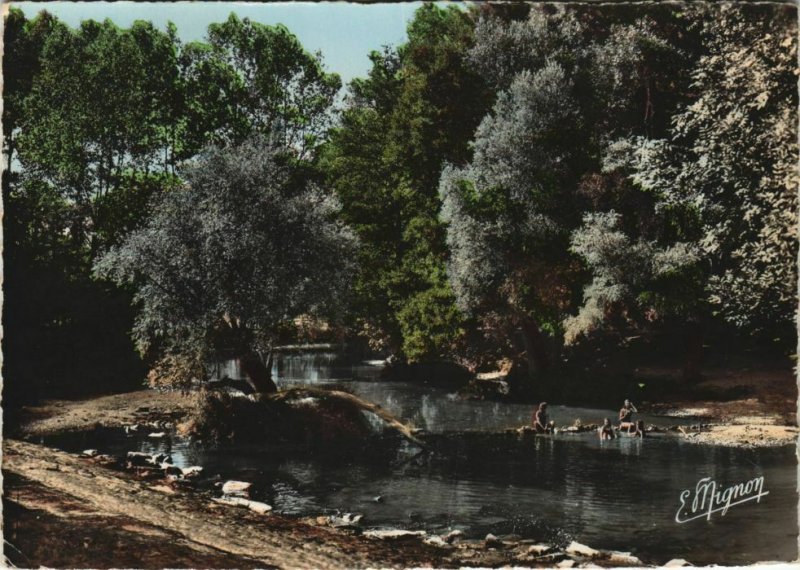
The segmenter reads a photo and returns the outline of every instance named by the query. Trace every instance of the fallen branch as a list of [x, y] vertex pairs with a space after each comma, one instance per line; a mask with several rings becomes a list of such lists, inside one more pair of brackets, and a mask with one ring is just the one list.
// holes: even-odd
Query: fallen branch
[[379, 406], [350, 393], [338, 390], [329, 390], [306, 387], [304, 388], [296, 388], [279, 392], [268, 396], [271, 401], [282, 401], [302, 397], [333, 398], [347, 402], [362, 410], [373, 413], [409, 441], [428, 451], [428, 446], [414, 434], [414, 428], [404, 423]]

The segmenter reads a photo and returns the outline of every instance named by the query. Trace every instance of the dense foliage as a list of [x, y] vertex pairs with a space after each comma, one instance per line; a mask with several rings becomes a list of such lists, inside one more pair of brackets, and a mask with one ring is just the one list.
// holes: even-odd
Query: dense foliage
[[205, 40], [182, 44], [175, 26], [86, 21], [74, 30], [45, 12], [29, 20], [14, 8], [6, 15], [3, 129], [7, 169], [3, 178], [5, 255], [4, 372], [12, 401], [69, 384], [93, 389], [145, 375], [130, 339], [131, 330], [153, 378], [176, 383], [203, 375], [208, 359], [239, 355], [255, 369], [282, 325], [306, 313], [320, 313], [349, 338], [407, 362], [451, 359], [484, 370], [506, 357], [537, 373], [562, 361], [563, 352], [654, 330], [690, 339], [695, 356], [709, 331], [753, 335], [790, 348], [794, 338], [797, 272], [797, 49], [795, 9], [778, 5], [484, 5], [469, 7], [424, 5], [414, 14], [405, 43], [372, 52], [370, 72], [342, 90], [341, 81], [287, 29], [235, 17], [210, 26]]
[[[129, 283], [136, 286], [135, 301], [140, 307], [133, 334], [141, 352], [145, 353], [156, 345], [161, 356], [158, 383], [180, 384], [192, 381], [192, 377], [182, 377], [187, 362], [197, 363], [193, 374], [203, 378], [204, 363], [223, 358], [240, 358], [271, 349], [281, 322], [301, 314], [324, 314], [342, 306], [351, 275], [351, 253], [356, 241], [349, 230], [335, 219], [338, 207], [334, 199], [314, 187], [298, 184], [285, 146], [274, 141], [252, 140], [228, 149], [209, 149], [182, 174], [186, 185], [159, 195], [152, 207], [153, 213], [144, 227], [129, 234], [121, 245], [110, 250], [96, 263], [96, 272], [121, 284]], [[257, 377], [252, 379], [258, 391], [266, 391]]]
[[361, 271], [356, 282], [357, 302], [353, 311], [354, 325], [377, 347], [389, 349], [412, 360], [450, 356], [461, 333], [462, 317], [458, 312], [445, 269], [446, 250], [443, 227], [439, 219], [438, 179], [444, 162], [462, 163], [470, 157], [469, 138], [490, 103], [490, 94], [477, 74], [469, 66], [466, 53], [473, 41], [474, 14], [454, 6], [444, 9], [429, 4], [418, 10], [408, 29], [408, 42], [398, 48], [372, 53], [373, 67], [368, 77], [351, 83], [348, 103], [326, 149], [326, 174], [343, 203], [345, 219], [361, 237]]

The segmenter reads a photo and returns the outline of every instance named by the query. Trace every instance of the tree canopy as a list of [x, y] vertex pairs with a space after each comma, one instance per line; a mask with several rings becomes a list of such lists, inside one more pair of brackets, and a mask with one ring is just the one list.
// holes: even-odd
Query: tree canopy
[[[452, 359], [478, 372], [510, 359], [534, 376], [593, 344], [659, 331], [703, 348], [703, 335], [715, 331], [793, 347], [797, 273], [797, 11], [781, 5], [590, 5], [566, 3], [420, 6], [408, 26], [406, 42], [371, 52], [369, 72], [342, 89], [341, 81], [283, 25], [270, 26], [233, 15], [209, 26], [203, 41], [182, 42], [176, 26], [86, 20], [73, 29], [44, 11], [30, 20], [13, 7], [6, 17], [3, 130], [7, 170], [3, 176], [7, 353], [4, 372], [25, 379], [15, 386], [51, 385], [60, 374], [98, 386], [108, 377], [141, 376], [145, 364], [156, 381], [183, 382], [204, 376], [210, 359], [240, 357], [259, 390], [273, 389], [263, 357], [288, 322], [305, 314], [324, 315], [342, 338], [407, 363]], [[137, 361], [130, 338], [131, 330], [143, 358]], [[132, 372], [122, 375], [109, 360]]]
[[[353, 233], [335, 218], [338, 208], [335, 199], [312, 186], [296, 185], [286, 147], [276, 142], [254, 139], [234, 147], [208, 149], [183, 174], [185, 185], [157, 196], [146, 226], [130, 233], [122, 244], [109, 250], [96, 264], [96, 272], [121, 284], [132, 284], [135, 288], [134, 300], [140, 307], [133, 334], [142, 353], [158, 346], [164, 374], [172, 375], [187, 369], [167, 366], [171, 361], [194, 362], [197, 369], [214, 358], [232, 357], [241, 358], [253, 353], [270, 351], [281, 323], [302, 314], [325, 314], [342, 308], [351, 273], [351, 254], [356, 244]], [[267, 391], [260, 377], [252, 377], [256, 390]], [[192, 379], [171, 377], [173, 383]]]

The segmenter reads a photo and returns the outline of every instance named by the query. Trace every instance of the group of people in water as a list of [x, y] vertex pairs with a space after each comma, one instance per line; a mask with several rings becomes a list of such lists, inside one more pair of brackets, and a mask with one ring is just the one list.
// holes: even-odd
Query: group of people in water
[[[631, 436], [638, 437], [644, 437], [644, 422], [641, 420], [634, 420], [634, 414], [639, 412], [630, 400], [626, 399], [622, 407], [619, 412], [617, 426], [614, 426], [608, 418], [604, 418], [603, 423], [598, 429], [598, 433], [601, 440], [614, 439], [620, 433], [625, 433]], [[555, 433], [555, 422], [549, 419], [547, 413], [547, 402], [542, 402], [534, 411], [532, 422], [534, 430], [538, 433], [547, 434]]]

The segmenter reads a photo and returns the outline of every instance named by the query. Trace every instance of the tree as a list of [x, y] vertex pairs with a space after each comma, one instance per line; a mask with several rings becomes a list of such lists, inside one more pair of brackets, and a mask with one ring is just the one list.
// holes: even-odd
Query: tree
[[[519, 354], [525, 354], [530, 374], [546, 371], [560, 347], [564, 321], [577, 303], [585, 271], [570, 244], [570, 234], [597, 205], [593, 191], [610, 183], [600, 169], [609, 138], [654, 130], [654, 102], [673, 102], [677, 97], [667, 94], [677, 81], [666, 79], [680, 53], [662, 35], [671, 14], [658, 21], [647, 19], [621, 20], [619, 14], [600, 14], [593, 8], [546, 6], [533, 8], [524, 20], [501, 18], [489, 14], [479, 21], [469, 61], [498, 92], [496, 104], [474, 133], [474, 157], [467, 167], [445, 169], [441, 177], [442, 217], [446, 221], [450, 279], [461, 309], [478, 319], [487, 335], [505, 340]], [[523, 345], [517, 349], [515, 339], [519, 334]]]
[[25, 100], [24, 118], [19, 139], [20, 161], [27, 172], [51, 183], [77, 204], [90, 208], [90, 200], [109, 191], [126, 171], [133, 169], [149, 172], [159, 168], [161, 156], [172, 143], [164, 137], [176, 115], [170, 105], [177, 82], [177, 56], [174, 36], [156, 29], [149, 23], [135, 22], [129, 30], [122, 30], [108, 20], [102, 23], [86, 20], [76, 32], [59, 23], [49, 34], [42, 51], [40, 69]]
[[135, 301], [141, 306], [133, 333], [141, 352], [155, 351], [162, 357], [155, 370], [159, 380], [179, 383], [205, 376], [204, 366], [213, 358], [238, 357], [256, 392], [270, 392], [276, 389], [259, 353], [270, 351], [280, 323], [302, 314], [333, 314], [341, 305], [348, 287], [356, 241], [351, 231], [335, 218], [338, 208], [337, 201], [317, 188], [297, 183], [290, 151], [277, 142], [254, 139], [236, 147], [208, 149], [184, 174], [186, 185], [157, 197], [149, 220], [142, 229], [132, 232], [121, 246], [112, 248], [96, 265], [97, 274], [135, 287]]
[[534, 73], [523, 70], [499, 97], [493, 112], [484, 119], [475, 135], [475, 156], [468, 168], [444, 170], [440, 187], [443, 203], [442, 218], [448, 224], [447, 239], [450, 250], [450, 277], [460, 308], [469, 314], [488, 317], [509, 330], [521, 329], [531, 374], [546, 369], [550, 359], [544, 332], [557, 326], [571, 299], [570, 283], [575, 272], [564, 243], [577, 204], [571, 193], [582, 170], [576, 165], [585, 160], [583, 147], [574, 144], [581, 136], [580, 115], [571, 96], [573, 85], [561, 66], [552, 62]]
[[324, 162], [330, 182], [342, 201], [344, 217], [361, 237], [361, 269], [357, 282], [356, 324], [374, 345], [390, 349], [397, 356], [414, 362], [450, 355], [462, 329], [462, 317], [457, 310], [444, 267], [447, 254], [443, 228], [439, 220], [438, 178], [445, 161], [461, 164], [470, 157], [469, 138], [489, 105], [490, 95], [480, 78], [471, 70], [465, 57], [472, 42], [473, 13], [456, 7], [441, 8], [428, 4], [418, 10], [408, 28], [408, 42], [395, 50], [372, 53], [373, 66], [368, 77], [351, 83], [349, 100], [339, 127], [333, 131]]
[[[578, 318], [570, 321], [571, 335], [590, 331], [614, 314], [634, 309], [653, 318], [678, 317], [696, 331], [695, 342], [702, 343], [701, 331], [715, 315], [748, 332], [772, 331], [773, 336], [790, 336], [796, 302], [797, 210], [797, 115], [795, 22], [782, 7], [749, 6], [692, 12], [704, 49], [691, 71], [693, 96], [675, 115], [667, 138], [653, 140], [640, 137], [622, 139], [610, 145], [605, 169], [622, 179], [629, 193], [649, 204], [643, 211], [591, 218], [572, 237], [577, 251], [588, 261], [595, 280], [585, 294], [587, 303]], [[667, 264], [674, 270], [683, 266], [684, 285], [662, 288], [659, 295], [653, 288], [663, 273], [652, 251], [642, 282], [625, 284], [627, 300], [599, 291], [617, 289], [635, 273], [624, 269], [634, 257], [622, 252], [647, 244], [658, 245], [672, 260]], [[598, 225], [605, 219], [606, 231], [628, 244], [617, 249], [615, 260], [593, 261], [603, 257]], [[697, 365], [688, 368], [689, 376], [697, 376]], [[617, 233], [625, 217], [625, 234]], [[635, 221], [647, 218], [648, 225]]]
[[35, 19], [27, 20], [22, 11], [16, 8], [11, 8], [5, 20], [4, 39], [4, 68], [10, 72], [6, 74], [4, 88], [3, 121], [4, 149], [7, 164], [10, 169], [14, 163], [18, 131], [24, 117], [24, 101], [30, 92], [34, 79], [40, 70], [40, 60], [43, 46], [52, 30], [59, 22], [48, 13], [43, 11]]
[[339, 76], [324, 70], [320, 53], [308, 54], [296, 37], [283, 25], [270, 26], [237, 17], [232, 12], [226, 21], [209, 25], [207, 42], [194, 42], [185, 46], [181, 58], [181, 67], [186, 93], [186, 146], [183, 156], [190, 156], [205, 144], [238, 144], [251, 135], [278, 137], [302, 159], [311, 158], [332, 123], [331, 108], [342, 84]]

